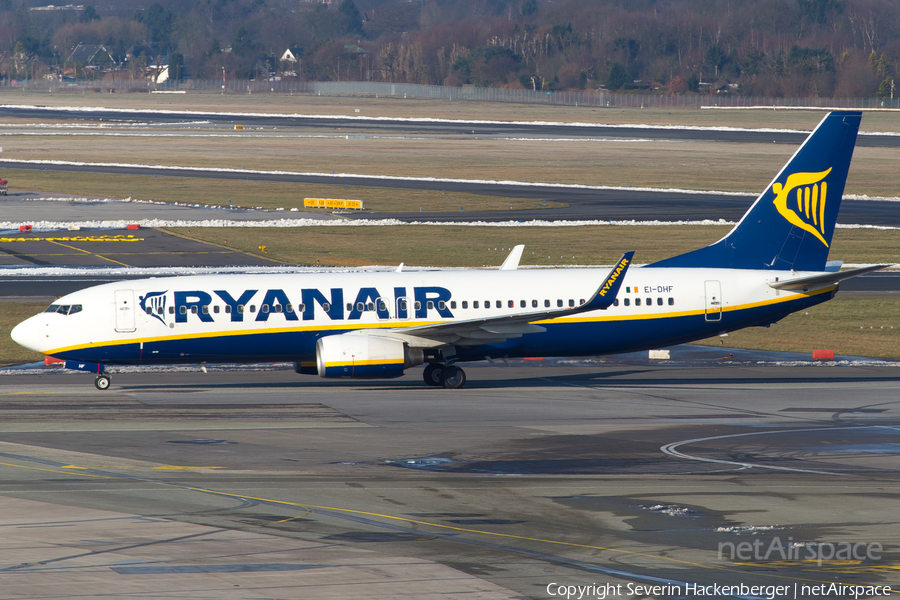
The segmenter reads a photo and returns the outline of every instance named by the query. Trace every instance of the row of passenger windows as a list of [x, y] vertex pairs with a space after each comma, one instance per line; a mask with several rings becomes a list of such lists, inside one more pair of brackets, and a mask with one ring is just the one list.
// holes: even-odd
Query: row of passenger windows
[[[265, 313], [273, 312], [276, 313], [294, 313], [294, 306], [290, 304], [283, 305], [277, 304], [270, 306], [264, 303], [260, 308], [260, 312]], [[222, 312], [222, 306], [214, 305], [210, 311], [210, 306], [204, 305], [198, 309], [198, 305], [190, 306], [190, 311], [193, 315], [201, 312], [208, 315], [211, 312], [215, 314]], [[256, 305], [250, 305], [246, 307], [243, 305], [236, 305], [236, 312], [242, 314], [247, 310], [251, 313], [255, 313], [257, 309]], [[165, 314], [165, 308], [160, 308], [155, 311], [152, 309], [148, 309], [148, 313]], [[224, 305], [224, 314], [231, 314], [233, 311], [231, 305]], [[179, 310], [180, 314], [187, 314], [188, 310], [187, 306], [181, 306]], [[175, 306], [168, 306], [168, 314], [175, 314]], [[305, 306], [302, 304], [296, 307], [299, 313], [305, 311]], [[326, 312], [330, 310], [330, 304], [324, 303], [323, 308]]]
[[50, 313], [56, 313], [65, 315], [69, 315], [77, 313], [82, 311], [82, 305], [58, 305], [52, 304], [43, 312]]
[[[295, 308], [292, 304], [281, 305], [277, 304], [273, 305], [263, 304], [260, 308], [261, 313], [293, 313]], [[503, 308], [503, 301], [499, 300], [493, 301], [485, 300], [482, 305], [481, 301], [476, 300], [471, 302], [471, 309], [489, 309], [493, 307], [499, 309]], [[64, 306], [52, 305], [44, 312], [59, 312], [63, 314], [73, 314], [82, 310], [81, 305]], [[366, 303], [358, 302], [355, 307], [357, 311], [375, 311], [375, 303]], [[556, 299], [556, 308], [562, 308], [566, 306], [573, 309], [576, 305], [574, 299], [563, 300]], [[207, 304], [199, 308], [195, 305], [190, 307], [190, 312], [195, 315], [199, 312], [210, 314], [210, 308]], [[382, 312], [387, 311], [387, 306], [384, 300], [378, 300], [378, 310]], [[399, 304], [399, 310], [404, 312], [408, 310], [408, 302], [401, 300]], [[437, 301], [438, 310], [444, 310], [448, 307], [446, 301]], [[530, 308], [539, 308], [540, 304], [538, 300], [530, 300]], [[245, 313], [245, 305], [237, 305], [236, 312], [241, 314]], [[552, 308], [551, 300], [547, 299], [543, 301], [543, 308]], [[233, 308], [229, 305], [224, 305], [224, 314], [231, 314]], [[664, 298], [658, 297], [655, 302], [656, 306], [664, 306]], [[519, 308], [528, 308], [528, 301], [520, 299]], [[654, 298], [646, 298], [645, 306], [650, 306], [654, 305]], [[516, 304], [514, 300], [507, 300], [507, 308], [515, 308]], [[470, 305], [469, 301], [461, 301], [461, 309], [468, 309]], [[631, 299], [625, 297], [622, 301], [624, 306], [631, 306]], [[634, 306], [642, 306], [642, 298], [634, 298]], [[457, 309], [457, 301], [449, 301], [449, 309]], [[326, 312], [330, 311], [331, 307], [329, 303], [324, 303], [321, 308]], [[220, 314], [220, 306], [214, 305], [211, 312], [215, 314]], [[255, 313], [257, 306], [249, 305], [246, 309], [251, 313]], [[435, 309], [434, 301], [427, 301], [427, 309]], [[187, 314], [188, 310], [187, 306], [180, 306], [180, 314]], [[295, 309], [301, 313], [305, 311], [305, 305], [300, 304]], [[417, 301], [413, 305], [416, 311], [421, 310], [421, 302]], [[354, 303], [347, 303], [346, 309], [351, 312], [354, 308]], [[175, 314], [175, 307], [169, 305], [168, 314]], [[674, 306], [674, 298], [668, 297], [668, 306]], [[159, 314], [164, 314], [165, 309], [161, 308], [155, 311]], [[619, 306], [621, 302], [617, 298], [612, 305]], [[584, 304], [585, 300], [580, 298], [578, 305]]]
[[[656, 306], [664, 306], [664, 299], [659, 296], [656, 300]], [[642, 306], [642, 298], [634, 298], [634, 306]], [[648, 297], [646, 300], [646, 306], [652, 306], [654, 302], [654, 298]], [[624, 298], [623, 301], [624, 306], [631, 306], [630, 298]], [[670, 306], [674, 306], [675, 302], [673, 297], [669, 297], [667, 304]], [[616, 299], [613, 304], [615, 306], [619, 306], [619, 299]]]

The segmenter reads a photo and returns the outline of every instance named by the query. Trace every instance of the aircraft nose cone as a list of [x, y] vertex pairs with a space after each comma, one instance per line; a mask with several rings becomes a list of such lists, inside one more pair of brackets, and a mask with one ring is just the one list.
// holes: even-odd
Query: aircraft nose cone
[[20, 323], [13, 328], [11, 332], [11, 337], [17, 344], [34, 351], [38, 351], [39, 339], [38, 324], [34, 316]]

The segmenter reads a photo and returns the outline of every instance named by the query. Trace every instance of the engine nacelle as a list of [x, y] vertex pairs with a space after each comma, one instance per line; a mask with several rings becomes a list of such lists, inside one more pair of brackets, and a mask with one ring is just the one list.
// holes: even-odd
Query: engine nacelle
[[412, 349], [402, 341], [381, 337], [349, 333], [320, 338], [317, 343], [317, 361], [318, 373], [322, 378], [340, 377], [363, 378], [392, 378], [401, 376], [406, 368], [423, 364], [425, 355], [421, 349]]

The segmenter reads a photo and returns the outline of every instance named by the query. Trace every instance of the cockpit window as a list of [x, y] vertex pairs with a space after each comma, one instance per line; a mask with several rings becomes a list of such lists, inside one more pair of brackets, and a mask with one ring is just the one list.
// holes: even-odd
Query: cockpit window
[[64, 315], [71, 315], [82, 311], [82, 305], [57, 305], [53, 304], [48, 307], [44, 312], [49, 313], [58, 313]]

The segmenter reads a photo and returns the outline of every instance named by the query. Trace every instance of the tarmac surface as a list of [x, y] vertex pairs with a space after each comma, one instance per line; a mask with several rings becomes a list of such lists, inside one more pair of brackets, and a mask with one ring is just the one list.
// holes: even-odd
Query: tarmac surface
[[[466, 121], [446, 121], [410, 119], [315, 117], [288, 115], [156, 112], [149, 110], [137, 112], [108, 109], [84, 111], [50, 107], [5, 106], [0, 106], [0, 118], [33, 119], [37, 121], [60, 121], [117, 124], [139, 124], [173, 126], [191, 126], [206, 125], [231, 129], [235, 126], [311, 130], [338, 130], [367, 132], [444, 134], [545, 137], [644, 139], [682, 141], [713, 141], [739, 143], [778, 143], [798, 145], [808, 136], [806, 132], [734, 130], [706, 128], [683, 128], [608, 126], [600, 124], [587, 126], [566, 124]], [[857, 146], [886, 147], [900, 147], [900, 135], [876, 135], [861, 133], [857, 142]]]
[[116, 229], [65, 231], [21, 232], [0, 232], [0, 267], [53, 266], [63, 265], [74, 267], [155, 267], [178, 266], [257, 266], [281, 264], [259, 255], [255, 255], [222, 245], [216, 245], [198, 241], [158, 229], [141, 228], [136, 230]]
[[[0, 586], [5, 596], [95, 595], [99, 588], [118, 598], [141, 592], [155, 597], [414, 598], [552, 598], [560, 585], [621, 585], [612, 598], [698, 598], [687, 585], [787, 586], [772, 597], [794, 598], [794, 584], [899, 585], [900, 533], [896, 518], [900, 369], [882, 364], [773, 366], [780, 361], [723, 359], [724, 351], [712, 348], [687, 360], [658, 364], [632, 359], [579, 363], [515, 361], [511, 367], [468, 367], [468, 387], [454, 392], [424, 387], [420, 368], [389, 382], [328, 381], [280, 370], [114, 373], [112, 389], [98, 393], [87, 374], [6, 375], [0, 381]], [[860, 544], [861, 559], [837, 560], [828, 553], [842, 543]], [[652, 593], [628, 593], [628, 584], [667, 586]], [[767, 597], [738, 590], [703, 597]], [[731, 553], [742, 543], [759, 550], [743, 557]]]

